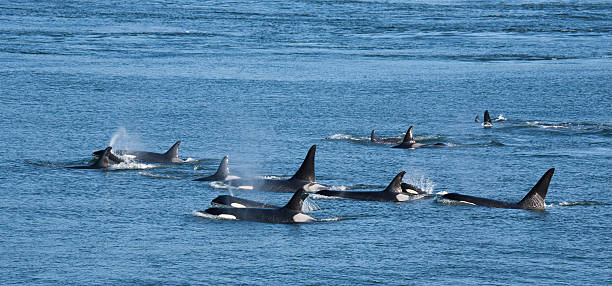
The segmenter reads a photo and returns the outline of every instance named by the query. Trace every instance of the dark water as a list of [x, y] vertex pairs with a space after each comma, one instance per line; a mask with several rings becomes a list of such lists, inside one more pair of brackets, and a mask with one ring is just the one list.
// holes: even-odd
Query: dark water
[[[612, 280], [612, 200], [610, 196], [610, 171], [612, 167], [612, 83], [612, 6], [609, 1], [202, 1], [153, 2], [123, 1], [0, 1], [0, 106], [2, 159], [0, 163], [0, 284], [298, 284], [303, 285], [406, 284], [610, 284]], [[557, 168], [549, 189], [546, 212], [498, 209], [452, 204], [435, 198], [397, 204], [324, 199], [316, 196], [312, 201], [322, 209], [308, 214], [326, 221], [300, 225], [276, 225], [195, 217], [192, 211], [206, 208], [214, 197], [229, 191], [191, 179], [213, 173], [223, 155], [229, 154], [231, 170], [245, 174], [281, 177], [292, 176], [311, 145], [318, 144], [316, 164], [318, 182], [339, 189], [382, 189], [400, 170], [407, 170], [405, 180], [427, 188], [433, 193], [456, 192], [518, 202], [549, 167]], [[106, 147], [114, 135], [119, 135], [113, 145], [162, 152], [181, 139], [180, 156], [191, 161], [176, 165], [130, 165], [110, 171], [72, 170], [63, 167], [89, 163], [91, 152]], [[417, 139], [426, 143], [446, 142], [451, 147], [401, 150], [367, 142], [372, 128], [382, 137], [400, 136], [412, 124]], [[291, 195], [236, 191], [235, 195], [282, 205]], [[472, 120], [486, 109], [507, 119], [486, 130]]]

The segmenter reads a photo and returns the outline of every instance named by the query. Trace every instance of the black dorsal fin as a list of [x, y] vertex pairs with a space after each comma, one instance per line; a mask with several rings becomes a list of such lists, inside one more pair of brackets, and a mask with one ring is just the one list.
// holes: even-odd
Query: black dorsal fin
[[401, 185], [402, 179], [406, 172], [404, 171], [400, 171], [402, 172], [398, 173], [388, 186], [386, 188], [384, 191], [385, 192], [397, 193], [401, 193], [402, 191]]
[[488, 110], [485, 110], [484, 117], [484, 123], [492, 123], [491, 120]]
[[554, 168], [551, 168], [543, 175], [537, 183], [523, 199], [517, 204], [520, 208], [527, 209], [545, 209], [545, 199], [550, 182], [555, 170]]
[[375, 139], [377, 139], [375, 134], [375, 130], [372, 130], [371, 135], [371, 141], [373, 142], [377, 140]]
[[301, 212], [303, 203], [306, 198], [308, 197], [308, 193], [305, 191], [303, 187], [300, 187], [294, 194], [290, 200], [282, 209], [286, 209]]
[[113, 148], [109, 146], [104, 150], [98, 159], [92, 166], [93, 167], [103, 169], [108, 168], [109, 164], [109, 156], [111, 153], [111, 149]]
[[413, 126], [410, 126], [406, 133], [402, 142], [403, 143], [415, 143], [415, 141], [412, 134]]
[[477, 123], [479, 123], [480, 122], [479, 115], [476, 115], [475, 120], [473, 120]]
[[301, 166], [297, 172], [293, 175], [292, 180], [300, 180], [310, 182], [316, 182], [314, 165], [315, 157], [316, 145], [313, 145], [309, 150]]
[[175, 143], [174, 144], [165, 154], [167, 156], [171, 158], [178, 158], [178, 149], [181, 143], [181, 141], [180, 140]]
[[218, 169], [214, 175], [216, 177], [218, 177], [224, 179], [228, 176], [229, 176], [230, 171], [228, 165], [228, 157], [226, 154], [222, 160], [218, 168]]

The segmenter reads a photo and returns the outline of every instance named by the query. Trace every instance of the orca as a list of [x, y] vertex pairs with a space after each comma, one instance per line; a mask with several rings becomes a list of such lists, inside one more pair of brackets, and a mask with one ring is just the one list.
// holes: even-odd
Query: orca
[[206, 177], [195, 179], [193, 180], [196, 181], [225, 181], [230, 175], [230, 171], [228, 165], [228, 157], [226, 154], [222, 160], [215, 174]]
[[418, 187], [414, 185], [402, 182], [401, 183], [401, 188], [403, 192], [413, 194], [415, 195], [420, 194], [427, 194], [427, 192]]
[[[405, 192], [402, 188], [402, 179], [406, 172], [404, 171], [400, 171], [385, 189], [381, 191], [346, 191], [324, 190], [318, 191], [316, 194], [332, 197], [346, 198], [348, 199], [368, 201], [396, 202], [409, 201], [412, 195], [418, 194], [418, 192], [408, 187]], [[406, 186], [410, 186], [408, 183]]]
[[277, 206], [271, 205], [263, 203], [231, 196], [227, 195], [220, 195], [211, 201], [211, 205], [216, 206], [222, 206], [242, 208], [280, 208]]
[[513, 203], [500, 201], [454, 193], [445, 194], [442, 197], [446, 199], [464, 202], [476, 205], [497, 208], [523, 209], [534, 210], [545, 210], [545, 199], [551, 179], [556, 169], [552, 168], [545, 173], [525, 197], [517, 203]]
[[326, 187], [316, 183], [314, 163], [315, 159], [316, 145], [313, 145], [309, 150], [302, 164], [296, 173], [291, 178], [286, 180], [264, 179], [238, 179], [228, 180], [227, 183], [232, 186], [242, 189], [251, 189], [270, 192], [293, 192], [298, 188], [304, 187], [309, 192], [313, 192], [324, 188]]
[[[178, 148], [182, 141], [177, 141], [167, 152], [163, 153], [158, 153], [142, 151], [126, 150], [115, 150], [113, 151], [116, 155], [128, 157], [135, 161], [155, 163], [179, 163], [185, 161], [179, 158], [178, 157]], [[117, 163], [123, 162], [124, 160], [115, 156], [110, 158]], [[94, 151], [93, 155], [96, 157], [102, 154], [103, 150]]]
[[107, 169], [109, 165], [109, 155], [111, 152], [112, 147], [107, 147], [106, 149], [102, 150], [102, 152], [96, 162], [91, 165], [85, 166], [70, 166], [66, 168], [77, 169]]
[[413, 137], [412, 131], [414, 126], [410, 126], [404, 137], [403, 141], [399, 144], [392, 147], [393, 148], [398, 148], [411, 149], [420, 147], [425, 145], [426, 144], [416, 143], [416, 142]]
[[474, 121], [475, 123], [479, 123], [480, 121], [479, 117], [477, 114]]
[[484, 117], [484, 123], [483, 121], [482, 125], [484, 128], [489, 128], [493, 126], [493, 124], [490, 117], [488, 110], [485, 110]]
[[375, 133], [375, 130], [372, 130], [371, 135], [370, 141], [372, 142], [379, 143], [399, 143], [400, 139], [400, 138], [395, 137], [389, 138], [378, 138]]
[[304, 188], [300, 187], [294, 194], [290, 200], [285, 206], [278, 208], [251, 208], [215, 207], [209, 208], [204, 211], [209, 214], [228, 219], [237, 219], [249, 221], [272, 223], [299, 223], [312, 222], [316, 220], [302, 212], [302, 205], [308, 194]]

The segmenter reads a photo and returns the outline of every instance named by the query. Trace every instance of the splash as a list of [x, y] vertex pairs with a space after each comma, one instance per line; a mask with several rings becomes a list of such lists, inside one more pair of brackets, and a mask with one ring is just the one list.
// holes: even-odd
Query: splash
[[432, 194], [434, 189], [436, 185], [435, 184], [431, 179], [427, 178], [423, 175], [419, 176], [412, 175], [408, 175], [403, 177], [404, 182], [415, 186], [426, 192], [428, 194]]
[[493, 119], [496, 121], [505, 121], [508, 119], [506, 118], [501, 114], [499, 114], [497, 118]]
[[314, 201], [309, 198], [305, 199], [302, 206], [302, 211], [306, 213], [316, 211], [321, 209]]

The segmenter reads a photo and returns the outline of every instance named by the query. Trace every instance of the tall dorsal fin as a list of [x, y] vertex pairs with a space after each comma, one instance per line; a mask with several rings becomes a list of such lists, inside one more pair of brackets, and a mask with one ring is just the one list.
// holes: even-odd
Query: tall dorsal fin
[[165, 154], [167, 156], [171, 158], [178, 158], [178, 150], [179, 146], [181, 143], [181, 141], [180, 140], [175, 143], [174, 144]]
[[218, 168], [218, 169], [214, 175], [215, 177], [219, 177], [224, 179], [228, 176], [229, 176], [230, 171], [228, 165], [228, 157], [226, 154], [222, 160]]
[[545, 209], [545, 199], [550, 182], [555, 170], [554, 168], [551, 168], [543, 175], [537, 183], [523, 199], [517, 204], [520, 208], [527, 209]]
[[386, 188], [384, 191], [385, 192], [397, 193], [401, 193], [402, 191], [401, 185], [402, 179], [406, 172], [404, 171], [400, 171], [402, 172], [398, 173], [388, 186]]
[[299, 170], [295, 173], [291, 179], [296, 180], [300, 180], [310, 182], [316, 182], [314, 165], [315, 157], [316, 145], [313, 145], [309, 150]]
[[490, 123], [492, 124], [490, 116], [488, 110], [485, 110], [484, 117], [484, 123]]
[[402, 142], [403, 143], [414, 143], [416, 142], [413, 137], [412, 130], [413, 130], [413, 126], [410, 126], [406, 133]]
[[377, 139], [375, 134], [375, 130], [373, 129], [371, 133], [371, 141], [373, 142], [377, 140], [375, 139]]
[[103, 169], [108, 168], [109, 164], [109, 156], [111, 153], [111, 149], [113, 148], [109, 146], [104, 150], [98, 159], [92, 166], [93, 167]]
[[290, 200], [282, 209], [286, 209], [301, 212], [303, 203], [306, 198], [308, 197], [308, 193], [305, 191], [303, 187], [300, 187], [294, 194]]

